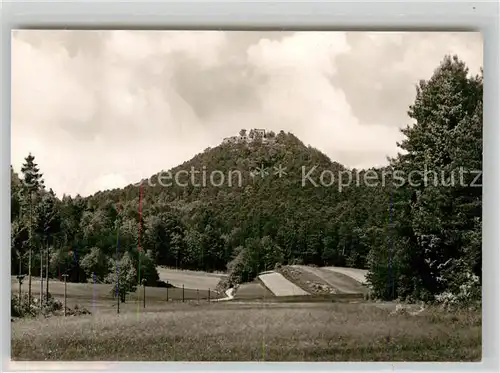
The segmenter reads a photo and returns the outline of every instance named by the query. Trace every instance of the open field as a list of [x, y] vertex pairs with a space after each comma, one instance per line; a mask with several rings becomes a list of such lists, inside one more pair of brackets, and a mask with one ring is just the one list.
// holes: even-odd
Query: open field
[[253, 281], [255, 282], [241, 284], [236, 291], [234, 298], [236, 300], [245, 300], [252, 299], [250, 300], [259, 299], [268, 299], [275, 296], [258, 281]]
[[417, 316], [391, 315], [388, 309], [381, 309], [372, 304], [327, 303], [273, 304], [260, 302], [252, 304], [234, 302], [214, 303], [176, 303], [172, 302], [141, 309], [129, 304], [120, 315], [104, 312], [93, 315], [74, 317], [54, 317], [46, 319], [18, 320], [12, 324], [12, 356], [14, 360], [85, 360], [208, 361], [454, 361], [479, 361], [481, 357], [481, 313], [465, 314], [423, 313]]
[[198, 271], [180, 270], [161, 267], [156, 267], [161, 280], [169, 283], [176, 287], [182, 288], [183, 284], [186, 289], [197, 289], [202, 290], [215, 289], [221, 278], [225, 276], [224, 274], [212, 273]]
[[285, 296], [304, 295], [308, 295], [308, 293], [296, 285], [292, 282], [288, 280], [280, 274], [275, 272], [272, 272], [259, 275], [258, 278], [268, 290], [277, 296]]
[[[116, 301], [111, 293], [112, 284], [71, 283], [67, 283], [67, 301], [68, 307], [72, 307], [76, 304], [85, 307], [91, 311], [97, 308], [100, 310], [116, 310]], [[170, 288], [146, 287], [146, 301], [147, 305], [151, 303], [160, 303], [162, 304], [167, 302], [167, 295], [169, 301], [182, 301], [183, 295], [183, 290], [178, 288]], [[184, 289], [184, 300], [209, 300], [208, 290], [204, 290], [197, 291], [193, 289]], [[49, 284], [49, 291], [53, 297], [57, 298], [62, 301], [64, 296], [64, 283], [57, 280], [51, 280]], [[125, 305], [121, 304], [120, 307], [126, 307], [127, 302], [134, 302], [139, 301], [142, 306], [143, 298], [143, 288], [141, 287], [134, 292], [127, 295], [127, 301]], [[40, 280], [32, 279], [32, 293], [34, 297], [39, 297], [40, 289]], [[11, 283], [11, 290], [13, 294], [18, 294], [18, 286], [16, 278], [12, 278]], [[212, 291], [210, 293], [210, 299], [215, 299], [222, 296]], [[26, 293], [28, 288], [26, 280], [22, 287], [22, 291]], [[45, 281], [44, 283], [44, 293], [45, 291]]]
[[[185, 288], [185, 302], [181, 302], [183, 289], [168, 288], [170, 302], [166, 301], [167, 288], [146, 288], [146, 309], [142, 306], [142, 288], [128, 297], [127, 302], [120, 304], [120, 314], [116, 315], [116, 303], [110, 293], [110, 285], [67, 284], [68, 307], [82, 306], [91, 311], [93, 315], [23, 319], [12, 321], [12, 359], [17, 360], [59, 360], [206, 361], [469, 361], [481, 360], [481, 313], [450, 314], [425, 311], [415, 316], [390, 314], [396, 304], [369, 303], [355, 298], [358, 294], [311, 295], [307, 294], [274, 296], [259, 280], [240, 286], [233, 301], [208, 302], [208, 293]], [[49, 292], [61, 300], [64, 293], [64, 283], [52, 279]], [[32, 287], [33, 295], [38, 296], [40, 282], [34, 279]], [[17, 282], [12, 279], [12, 293], [17, 294]], [[212, 293], [211, 299], [225, 296]]]
[[[367, 288], [361, 285], [361, 283], [352, 277], [352, 271], [350, 272], [351, 276], [345, 274], [345, 268], [340, 268], [340, 272], [326, 268], [305, 266], [303, 265], [292, 265], [291, 267], [301, 271], [306, 278], [308, 274], [319, 278], [329, 286], [337, 290], [337, 293], [343, 293], [347, 294], [354, 293], [367, 293]], [[362, 273], [356, 271], [364, 271], [349, 268], [349, 270], [354, 270], [356, 274], [356, 279], [361, 279]]]
[[347, 276], [352, 278], [361, 284], [366, 283], [366, 276], [369, 272], [366, 270], [353, 268], [339, 267], [321, 267], [322, 269], [346, 275]]
[[[184, 301], [192, 301], [224, 298], [226, 294], [219, 294], [214, 291], [223, 274], [171, 269], [158, 267], [160, 279], [168, 282], [177, 288], [146, 287], [146, 305], [161, 304], [168, 301], [181, 301], [183, 297], [182, 285], [184, 285]], [[272, 271], [269, 271], [260, 275], [258, 280], [252, 283], [242, 284], [236, 292], [235, 300], [258, 300], [263, 299], [274, 302], [329, 301], [324, 297], [318, 296], [307, 298], [311, 295], [300, 286], [300, 282], [289, 281], [281, 275]], [[67, 283], [67, 303], [69, 308], [77, 304], [90, 310], [109, 311], [116, 311], [116, 302], [111, 292], [113, 286], [109, 284], [75, 283]], [[311, 273], [312, 277], [319, 270], [326, 282], [335, 280], [334, 285], [345, 285], [349, 285], [351, 289], [362, 288], [360, 284], [345, 275], [321, 268], [315, 268], [304, 266], [292, 266], [300, 269], [304, 273]], [[51, 279], [49, 291], [53, 296], [62, 300], [64, 293], [64, 283], [56, 279]], [[127, 295], [127, 302], [143, 302], [143, 291], [142, 287]], [[35, 297], [39, 296], [40, 280], [35, 276], [32, 281], [32, 292]], [[18, 288], [17, 278], [11, 277], [12, 293], [17, 294]], [[22, 287], [24, 293], [27, 289], [27, 280]], [[356, 292], [339, 291], [337, 295]], [[337, 296], [331, 300], [342, 300]], [[121, 303], [120, 308], [127, 307]], [[302, 276], [306, 281], [308, 276]]]

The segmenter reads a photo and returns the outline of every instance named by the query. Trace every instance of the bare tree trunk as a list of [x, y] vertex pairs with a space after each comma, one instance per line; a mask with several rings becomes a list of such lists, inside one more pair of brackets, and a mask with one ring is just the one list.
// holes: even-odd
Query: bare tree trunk
[[21, 276], [22, 274], [22, 255], [20, 249], [18, 250], [19, 262], [19, 271], [18, 275]]
[[47, 247], [46, 264], [46, 295], [48, 301], [49, 293], [49, 256], [50, 252], [49, 247]]
[[31, 289], [32, 281], [31, 277], [32, 261], [32, 194], [30, 191], [30, 206], [29, 227], [29, 243], [28, 274], [28, 308], [31, 304]]
[[120, 309], [121, 293], [119, 287], [119, 279], [117, 275], [116, 291], [117, 305], [117, 311], [118, 315], [120, 313]]
[[39, 295], [40, 304], [42, 304], [43, 300], [43, 279], [44, 281], [43, 272], [43, 261], [44, 263], [43, 256], [43, 249], [44, 248], [40, 247], [40, 297]]
[[22, 256], [20, 251], [18, 251], [19, 255], [19, 272], [18, 276], [19, 286], [19, 305], [22, 306], [22, 267]]
[[67, 280], [68, 274], [64, 273], [66, 274], [63, 274], [64, 280], [64, 316], [68, 315], [67, 314]]

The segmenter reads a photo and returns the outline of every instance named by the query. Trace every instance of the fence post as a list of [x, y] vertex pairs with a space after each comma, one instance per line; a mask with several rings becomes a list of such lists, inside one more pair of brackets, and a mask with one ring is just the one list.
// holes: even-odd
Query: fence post
[[146, 279], [142, 279], [143, 289], [143, 308], [147, 307], [146, 306]]
[[93, 313], [95, 314], [96, 295], [96, 276], [95, 272], [92, 273], [93, 283], [93, 302], [92, 300]]
[[62, 276], [64, 279], [64, 316], [68, 315], [67, 314], [67, 280], [68, 274], [63, 274]]
[[184, 283], [182, 286], [182, 302], [186, 301], [185, 300]]
[[22, 290], [21, 285], [22, 287], [22, 281], [24, 277], [22, 274], [22, 257], [20, 251], [18, 251], [19, 263], [19, 271], [17, 277], [17, 278], [19, 282], [19, 304], [21, 307], [22, 303]]
[[46, 263], [46, 300], [48, 300], [49, 296], [49, 276], [50, 260], [49, 256], [50, 254], [50, 250], [51, 249], [47, 248]]
[[121, 292], [119, 288], [119, 281], [117, 277], [117, 288], [116, 293], [117, 303], [117, 314], [121, 313], [120, 312], [120, 302]]
[[167, 303], [169, 300], [169, 291], [168, 284], [167, 282], [167, 286], [166, 290], [167, 292], [166, 291]]
[[199, 291], [197, 288], [196, 292], [197, 290], [197, 301], [199, 304]]
[[208, 290], [208, 302], [210, 302], [211, 298], [210, 287]]

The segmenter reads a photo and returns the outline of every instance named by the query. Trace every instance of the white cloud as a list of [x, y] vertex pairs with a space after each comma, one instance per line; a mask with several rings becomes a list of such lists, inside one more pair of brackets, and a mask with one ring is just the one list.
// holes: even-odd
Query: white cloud
[[249, 62], [259, 66], [268, 71], [279, 75], [289, 73], [295, 73], [302, 74], [306, 73], [323, 74], [333, 74], [335, 67], [334, 60], [335, 56], [341, 53], [347, 53], [351, 50], [346, 38], [345, 33], [317, 32], [301, 32], [285, 38], [281, 41], [262, 39], [259, 43], [248, 48]]
[[386, 156], [396, 153], [396, 141], [400, 136], [398, 128], [408, 122], [406, 112], [413, 99], [415, 82], [430, 75], [446, 53], [458, 53], [475, 72], [482, 63], [482, 42], [479, 34], [441, 33], [354, 33], [302, 32], [280, 36], [276, 34], [215, 32], [103, 31], [32, 31], [16, 31], [12, 44], [12, 164], [17, 171], [30, 150], [35, 155], [46, 181], [59, 195], [63, 193], [88, 195], [100, 189], [120, 187], [182, 163], [208, 146], [218, 145], [222, 137], [235, 133], [242, 128], [258, 127], [292, 132], [305, 142], [322, 150], [336, 161], [355, 167], [383, 164]]
[[343, 91], [333, 86], [329, 79], [337, 72], [334, 63], [336, 56], [351, 52], [344, 33], [322, 33], [318, 36], [314, 33], [305, 33], [292, 36], [280, 41], [271, 42], [264, 40], [249, 49], [250, 61], [272, 73], [269, 83], [261, 89], [264, 117], [274, 117], [273, 127], [278, 128], [283, 125], [292, 127], [299, 138], [325, 152], [336, 161], [349, 164], [349, 155], [349, 151], [361, 150], [371, 156], [362, 164], [350, 164], [357, 167], [370, 166], [375, 162], [384, 162], [387, 154], [394, 146], [400, 136], [398, 128], [378, 125], [363, 126], [353, 114]]

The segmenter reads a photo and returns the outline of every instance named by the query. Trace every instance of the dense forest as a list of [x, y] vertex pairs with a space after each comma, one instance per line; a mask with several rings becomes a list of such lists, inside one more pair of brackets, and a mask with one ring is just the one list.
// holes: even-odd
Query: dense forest
[[[155, 265], [207, 271], [229, 271], [232, 283], [252, 280], [258, 273], [281, 264], [299, 263], [315, 265], [347, 266], [368, 269], [373, 293], [376, 297], [390, 299], [432, 300], [444, 294], [480, 293], [481, 271], [481, 179], [478, 171], [482, 170], [482, 113], [483, 77], [470, 75], [465, 64], [456, 57], [446, 56], [429, 80], [418, 82], [415, 102], [408, 110], [409, 120], [415, 122], [402, 130], [405, 138], [399, 145], [401, 152], [384, 167], [367, 170], [349, 169], [331, 160], [317, 149], [305, 145], [293, 134], [282, 131], [265, 139], [256, 136], [251, 142], [227, 143], [208, 149], [170, 171], [173, 175], [182, 170], [216, 171], [224, 175], [242, 175], [240, 179], [215, 185], [209, 181], [203, 185], [200, 173], [195, 184], [185, 174], [170, 186], [159, 185], [162, 172], [143, 182], [120, 189], [99, 192], [89, 197], [65, 196], [60, 199], [43, 184], [43, 175], [31, 153], [18, 174], [11, 168], [11, 273], [39, 275], [41, 261], [48, 264], [50, 277], [55, 278], [67, 272], [71, 281], [87, 281], [94, 276], [96, 281], [112, 283], [119, 265], [123, 283], [132, 286], [143, 278], [151, 285], [158, 281]], [[335, 179], [332, 185], [326, 180], [320, 185], [320, 174], [326, 172]], [[423, 170], [437, 171], [439, 178], [429, 181]], [[304, 180], [304, 170], [315, 170], [311, 177], [316, 183]], [[274, 175], [275, 166], [287, 169], [284, 177]], [[270, 174], [262, 177], [251, 172], [264, 167]], [[411, 178], [395, 177], [396, 173], [409, 176], [414, 171]], [[344, 183], [339, 189], [339, 174]]]

